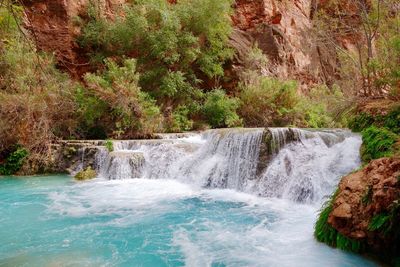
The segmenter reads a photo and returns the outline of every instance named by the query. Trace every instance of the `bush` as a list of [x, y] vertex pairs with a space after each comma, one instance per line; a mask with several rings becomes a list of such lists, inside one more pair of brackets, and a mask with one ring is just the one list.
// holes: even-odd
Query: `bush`
[[[78, 39], [80, 46], [88, 51], [94, 63], [100, 67], [104, 59], [111, 57], [118, 61], [122, 60], [123, 55], [133, 55], [137, 60], [137, 71], [141, 74], [139, 84], [143, 90], [156, 99], [163, 111], [169, 114], [182, 106], [189, 105], [192, 101], [199, 102], [203, 94], [199, 86], [202, 79], [213, 79], [224, 75], [223, 64], [233, 56], [233, 51], [228, 44], [231, 29], [230, 17], [232, 0], [194, 0], [190, 1], [184, 0], [172, 5], [165, 0], [139, 0], [124, 6], [123, 16], [117, 16], [113, 21], [107, 19], [98, 6], [92, 3], [88, 9], [87, 15], [78, 20], [82, 22], [82, 34]], [[177, 110], [175, 114], [182, 113]]]
[[368, 162], [373, 159], [376, 159], [384, 157], [388, 157], [394, 155], [396, 151], [395, 145], [398, 140], [399, 142], [399, 136], [385, 128], [379, 128], [372, 126], [363, 131], [362, 134], [363, 144], [361, 150], [361, 157], [364, 162]]
[[[60, 73], [55, 67], [53, 58], [44, 54], [38, 54], [32, 49], [33, 45], [22, 35], [17, 26], [1, 28], [1, 31], [7, 31], [1, 36], [0, 61], [0, 152], [9, 150], [17, 144], [23, 146], [29, 153], [29, 160], [37, 161], [37, 165], [46, 164], [48, 158], [51, 144], [56, 138], [65, 138], [72, 135], [76, 126], [75, 105], [73, 94], [75, 85], [67, 76]], [[6, 21], [12, 21], [11, 25], [17, 25], [18, 21], [14, 16], [10, 16]], [[3, 42], [5, 37], [7, 41]]]
[[180, 107], [176, 108], [172, 115], [172, 120], [167, 130], [170, 132], [177, 132], [188, 131], [193, 129], [193, 120], [189, 119], [189, 115], [190, 111], [188, 107], [184, 106], [178, 106]]
[[308, 96], [303, 96], [297, 93], [298, 84], [294, 81], [282, 81], [276, 78], [256, 77], [239, 85], [241, 91], [240, 96], [241, 104], [239, 113], [244, 120], [246, 126], [251, 127], [280, 126], [292, 126], [318, 128], [337, 126], [333, 119], [333, 112], [341, 103], [343, 96], [335, 90], [332, 94], [327, 88], [316, 88], [310, 92]]
[[356, 132], [361, 132], [365, 129], [373, 125], [377, 127], [384, 127], [397, 134], [400, 134], [400, 106], [398, 105], [390, 109], [387, 115], [376, 115], [374, 116], [370, 114], [363, 112], [355, 116], [350, 120], [349, 124], [349, 128]]
[[107, 139], [104, 145], [109, 152], [113, 152], [114, 150], [114, 146], [112, 140], [108, 139]]
[[244, 120], [246, 126], [253, 127], [276, 126], [285, 126], [289, 124], [296, 124], [296, 115], [294, 109], [299, 102], [300, 101], [297, 95], [297, 83], [293, 81], [282, 81], [272, 78], [259, 78], [255, 81], [240, 84], [240, 99], [241, 103], [239, 113]]
[[4, 163], [0, 164], [0, 175], [10, 175], [14, 174], [21, 169], [27, 156], [28, 156], [28, 151], [25, 149], [21, 147], [17, 146], [17, 147], [6, 159]]
[[393, 132], [397, 134], [400, 134], [400, 104], [392, 109], [384, 119], [384, 127], [385, 127]]
[[79, 96], [80, 110], [84, 119], [83, 125], [92, 125], [94, 121], [99, 119], [104, 125], [104, 129], [108, 130], [108, 136], [117, 138], [126, 137], [144, 136], [149, 135], [160, 130], [162, 125], [162, 120], [160, 111], [153, 98], [145, 92], [142, 92], [138, 84], [139, 80], [139, 75], [136, 71], [136, 61], [132, 59], [123, 60], [122, 66], [119, 66], [115, 61], [109, 60], [106, 61], [106, 70], [101, 73], [95, 74], [86, 74], [85, 79], [88, 87], [86, 92], [79, 92]]
[[227, 96], [223, 90], [219, 89], [215, 89], [207, 94], [203, 109], [204, 117], [213, 128], [226, 127], [231, 127], [240, 126], [242, 123], [242, 121], [236, 112], [239, 107], [239, 100], [235, 98], [231, 98]]
[[349, 125], [348, 125], [351, 130], [355, 132], [361, 132], [365, 129], [369, 127], [375, 123], [375, 120], [373, 116], [367, 113], [363, 112], [355, 116], [350, 120]]

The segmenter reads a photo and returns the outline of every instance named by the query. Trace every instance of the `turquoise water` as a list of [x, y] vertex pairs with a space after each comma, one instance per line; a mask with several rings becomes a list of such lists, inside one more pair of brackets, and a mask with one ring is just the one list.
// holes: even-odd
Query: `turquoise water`
[[216, 266], [375, 266], [375, 264], [361, 257], [336, 250], [314, 241], [312, 234], [314, 222], [319, 205], [301, 205], [285, 200], [259, 198], [255, 196], [228, 190], [207, 190], [196, 188], [170, 180], [148, 180], [144, 179], [109, 181], [99, 180], [82, 183], [74, 182], [69, 176], [51, 176], [47, 177], [0, 178], [0, 266]]

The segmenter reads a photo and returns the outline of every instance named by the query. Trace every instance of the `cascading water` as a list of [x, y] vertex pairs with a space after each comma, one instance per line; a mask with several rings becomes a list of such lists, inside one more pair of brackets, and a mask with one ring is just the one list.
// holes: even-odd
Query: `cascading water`
[[0, 231], [0, 266], [182, 266], [201, 267], [206, 266], [303, 267], [376, 266], [373, 262], [317, 243], [313, 237], [313, 225], [324, 196], [332, 192], [340, 177], [359, 165], [359, 155], [360, 137], [343, 130], [314, 131], [297, 129], [273, 128], [269, 129], [233, 129], [211, 130], [196, 134], [172, 135], [160, 135], [161, 139], [151, 140], [114, 141], [114, 151], [110, 152], [104, 147], [95, 144], [85, 152], [85, 165], [91, 164], [96, 152], [95, 166], [100, 178], [85, 182], [76, 182], [67, 176], [0, 179], [0, 221], [4, 231]]
[[177, 137], [169, 135], [164, 139], [150, 140], [114, 141], [114, 152], [110, 153], [99, 152], [98, 162], [100, 175], [109, 179], [143, 178], [156, 179], [175, 179], [182, 182], [210, 188], [227, 188], [268, 197], [275, 197], [289, 199], [299, 202], [314, 202], [320, 200], [332, 191], [339, 177], [347, 173], [359, 165], [358, 149], [361, 143], [360, 137], [345, 130], [334, 130], [316, 131], [287, 128], [271, 128], [267, 129], [232, 129], [210, 130], [200, 134], [190, 134]]

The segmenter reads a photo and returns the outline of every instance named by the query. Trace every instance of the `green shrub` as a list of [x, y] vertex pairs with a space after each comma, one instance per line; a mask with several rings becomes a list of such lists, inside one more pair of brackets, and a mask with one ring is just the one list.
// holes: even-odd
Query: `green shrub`
[[366, 113], [363, 112], [355, 116], [349, 121], [349, 125], [348, 125], [351, 130], [355, 132], [361, 132], [365, 129], [369, 127], [375, 123], [375, 120], [373, 116], [367, 113]]
[[271, 126], [284, 126], [297, 123], [295, 108], [301, 100], [297, 94], [297, 83], [293, 81], [282, 81], [272, 78], [261, 78], [254, 81], [240, 84], [240, 89], [241, 90], [240, 97], [241, 103], [239, 113], [244, 120], [246, 126], [254, 127]]
[[362, 134], [363, 144], [361, 150], [361, 157], [364, 162], [368, 162], [373, 159], [377, 159], [379, 158], [392, 156], [396, 152], [395, 143], [399, 140], [399, 136], [393, 133], [385, 128], [379, 128], [372, 126], [363, 131]]
[[400, 104], [392, 109], [384, 119], [384, 127], [388, 128], [388, 129], [397, 134], [400, 134]]
[[107, 20], [99, 7], [94, 3], [89, 6], [87, 16], [80, 18], [83, 22], [82, 35], [77, 39], [80, 46], [88, 51], [94, 63], [101, 66], [102, 60], [111, 57], [119, 61], [125, 55], [133, 55], [137, 60], [137, 71], [141, 73], [139, 83], [142, 89], [156, 99], [163, 111], [174, 110], [191, 102], [201, 100], [200, 77], [211, 79], [223, 76], [224, 72], [223, 64], [233, 56], [233, 51], [228, 44], [230, 34], [232, 29], [230, 19], [232, 0], [205, 0], [179, 1], [173, 5], [164, 0], [141, 0], [132, 2], [124, 6], [123, 16], [118, 16], [112, 20]]
[[0, 164], [0, 175], [11, 175], [16, 173], [23, 165], [25, 160], [28, 155], [28, 151], [22, 147], [18, 147], [8, 156], [3, 164]]
[[373, 125], [377, 127], [384, 127], [397, 134], [400, 134], [400, 106], [396, 106], [389, 110], [388, 115], [377, 115], [373, 116], [370, 114], [363, 112], [355, 116], [350, 120], [349, 124], [349, 128], [356, 132], [361, 132], [365, 129]]
[[125, 59], [121, 67], [115, 61], [109, 60], [106, 61], [106, 69], [102, 73], [94, 74], [86, 74], [85, 78], [88, 88], [84, 93], [80, 92], [79, 97], [79, 101], [81, 108], [82, 116], [85, 120], [82, 124], [91, 125], [96, 121], [100, 120], [105, 124], [104, 128], [108, 130], [108, 135], [118, 138], [126, 136], [129, 137], [149, 135], [160, 130], [162, 121], [160, 111], [154, 100], [149, 94], [142, 92], [138, 83], [140, 78], [136, 70], [136, 61], [132, 59]]
[[110, 152], [113, 152], [114, 150], [114, 148], [112, 140], [108, 140], [110, 139], [106, 140], [105, 145], [106, 149]]
[[337, 91], [330, 92], [327, 87], [321, 87], [315, 88], [306, 96], [298, 94], [297, 90], [298, 86], [295, 81], [284, 81], [274, 78], [258, 77], [254, 77], [239, 85], [241, 91], [240, 96], [241, 104], [239, 113], [244, 120], [246, 126], [251, 127], [280, 126], [292, 126], [316, 128], [336, 126], [333, 119], [333, 112], [336, 107], [340, 105], [343, 99], [343, 95]]
[[193, 120], [189, 119], [189, 115], [190, 111], [188, 107], [184, 106], [178, 106], [174, 111], [172, 115], [172, 121], [168, 127], [168, 131], [171, 132], [177, 132], [188, 131], [193, 129]]
[[207, 93], [205, 102], [203, 107], [203, 111], [205, 118], [213, 128], [225, 127], [229, 127], [240, 126], [242, 122], [236, 111], [239, 107], [239, 100], [235, 98], [229, 98], [222, 89], [216, 89], [208, 93]]

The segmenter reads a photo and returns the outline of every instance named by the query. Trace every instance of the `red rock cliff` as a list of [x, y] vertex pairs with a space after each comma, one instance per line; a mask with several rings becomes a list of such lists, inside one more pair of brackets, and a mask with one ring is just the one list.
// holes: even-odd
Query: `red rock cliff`
[[[316, 0], [294, 0], [290, 1], [270, 0], [236, 0], [234, 5], [235, 13], [232, 18], [235, 28], [232, 38], [232, 44], [239, 52], [239, 57], [245, 57], [249, 49], [256, 43], [270, 59], [270, 71], [279, 77], [297, 79], [301, 81], [304, 86], [321, 81], [334, 72], [331, 66], [335, 64], [335, 58], [320, 49], [311, 34], [313, 25], [312, 16]], [[70, 72], [74, 77], [79, 77], [89, 69], [84, 53], [80, 50], [75, 41], [80, 32], [79, 28], [74, 25], [74, 20], [79, 13], [84, 12], [89, 0], [24, 0], [27, 28], [31, 31], [39, 49], [54, 53], [60, 66]], [[100, 0], [102, 9], [106, 15], [110, 15], [124, 0]]]
[[[74, 25], [74, 20], [80, 13], [85, 11], [89, 0], [24, 0], [23, 4], [25, 8], [25, 26], [30, 31], [33, 38], [37, 45], [38, 49], [46, 51], [54, 54], [58, 62], [59, 67], [66, 70], [76, 77], [79, 77], [89, 69], [85, 56], [79, 48], [75, 41], [76, 37], [80, 34], [80, 29]], [[101, 9], [104, 11], [105, 15], [109, 15], [118, 6], [125, 0], [100, 0]]]

